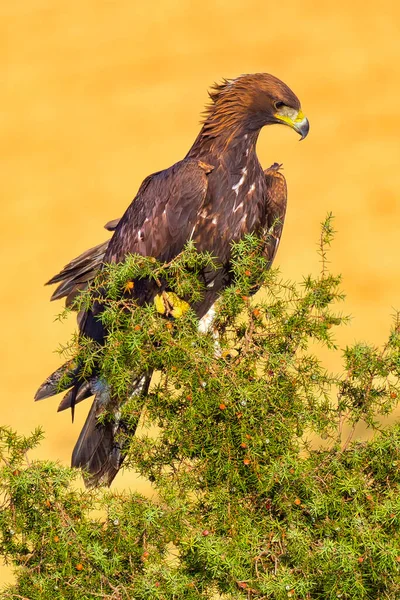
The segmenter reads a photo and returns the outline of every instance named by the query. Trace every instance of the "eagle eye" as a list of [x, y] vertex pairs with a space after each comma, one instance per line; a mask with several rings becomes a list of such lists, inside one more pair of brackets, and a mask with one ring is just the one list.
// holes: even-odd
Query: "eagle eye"
[[278, 110], [284, 107], [285, 106], [284, 102], [280, 101], [276, 101], [274, 104], [275, 108], [276, 109]]

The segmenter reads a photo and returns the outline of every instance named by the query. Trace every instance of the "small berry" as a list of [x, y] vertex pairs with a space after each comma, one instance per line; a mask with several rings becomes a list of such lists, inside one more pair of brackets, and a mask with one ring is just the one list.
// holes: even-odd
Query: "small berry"
[[147, 551], [145, 551], [142, 555], [141, 559], [142, 561], [146, 561], [147, 560], [149, 556], [149, 552]]
[[251, 463], [250, 459], [249, 458], [245, 458], [243, 461], [243, 464], [247, 466]]
[[240, 419], [242, 418], [243, 414], [240, 412], [236, 414], [237, 418]]
[[247, 448], [247, 444], [244, 442], [243, 442], [240, 444], [241, 448]]
[[79, 562], [76, 566], [76, 570], [81, 571], [83, 570], [83, 565], [80, 563]]
[[358, 559], [359, 564], [360, 563], [364, 562], [364, 559], [361, 555]]
[[252, 276], [251, 275], [251, 271], [247, 269], [245, 272], [245, 275], [248, 277]]
[[397, 393], [393, 391], [394, 392], [391, 392], [390, 396], [392, 399], [396, 399], [397, 397]]
[[243, 294], [242, 299], [243, 301], [247, 302], [249, 299], [249, 297], [244, 295]]
[[50, 508], [51, 506], [51, 502], [47, 499], [46, 498], [45, 504], [47, 508]]
[[220, 403], [219, 405], [219, 409], [222, 411], [226, 409], [226, 405], [224, 403]]
[[140, 331], [142, 329], [141, 325], [137, 324], [134, 326], [134, 330], [136, 331]]
[[258, 317], [260, 316], [260, 310], [256, 308], [252, 311], [253, 316], [257, 318]]
[[155, 583], [155, 587], [159, 587], [160, 586], [160, 582], [156, 581]]
[[128, 281], [125, 285], [125, 291], [128, 292], [128, 291], [130, 292], [134, 287], [134, 282], [132, 281]]
[[301, 504], [301, 500], [298, 498], [297, 497], [294, 501], [294, 502], [296, 505], [300, 505]]
[[55, 543], [59, 542], [59, 537], [57, 535], [53, 537], [54, 541], [55, 542], [57, 542]]
[[203, 530], [202, 533], [203, 536], [206, 537], [210, 534], [209, 530]]

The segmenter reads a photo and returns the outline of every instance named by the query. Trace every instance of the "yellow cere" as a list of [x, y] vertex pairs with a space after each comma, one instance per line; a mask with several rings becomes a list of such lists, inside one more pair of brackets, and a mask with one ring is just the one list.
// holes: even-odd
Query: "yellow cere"
[[292, 127], [296, 124], [302, 122], [305, 118], [304, 113], [300, 110], [298, 111], [294, 109], [287, 106], [284, 106], [275, 113], [275, 117], [288, 125]]

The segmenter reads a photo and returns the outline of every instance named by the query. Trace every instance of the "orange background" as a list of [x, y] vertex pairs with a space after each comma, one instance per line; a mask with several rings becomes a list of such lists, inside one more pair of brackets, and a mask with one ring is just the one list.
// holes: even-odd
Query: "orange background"
[[[89, 403], [79, 405], [74, 426], [68, 413], [56, 414], [58, 399], [33, 404], [33, 394], [40, 383], [61, 362], [53, 350], [67, 338], [75, 325], [54, 323], [54, 317], [62, 306], [48, 303], [50, 292], [42, 283], [83, 250], [107, 238], [102, 224], [121, 215], [145, 176], [182, 159], [196, 136], [208, 86], [215, 80], [263, 70], [284, 79], [300, 98], [311, 125], [309, 137], [299, 145], [295, 132], [281, 126], [264, 129], [257, 148], [262, 165], [283, 161], [289, 188], [289, 209], [277, 262], [286, 278], [299, 278], [318, 267], [316, 248], [320, 221], [332, 209], [338, 233], [331, 256], [333, 271], [343, 273], [347, 300], [344, 310], [355, 318], [338, 336], [341, 345], [359, 338], [382, 344], [387, 334], [393, 307], [400, 307], [399, 255], [400, 251], [400, 117], [400, 10], [392, 0], [319, 2], [312, 0], [267, 1], [241, 0], [192, 2], [179, 0], [145, 2], [100, 0], [79, 1], [17, 0], [0, 6], [2, 173], [1, 264], [1, 422], [26, 433], [41, 423], [47, 433], [38, 455], [68, 463]], [[117, 477], [117, 488], [134, 482], [132, 473]], [[337, 360], [330, 359], [329, 367], [340, 368]]]

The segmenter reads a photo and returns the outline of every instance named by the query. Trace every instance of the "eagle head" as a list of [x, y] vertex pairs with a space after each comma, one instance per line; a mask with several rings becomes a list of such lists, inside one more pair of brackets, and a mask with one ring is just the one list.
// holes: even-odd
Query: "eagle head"
[[214, 119], [216, 115], [224, 115], [228, 121], [235, 115], [241, 122], [246, 130], [256, 131], [267, 125], [278, 123], [291, 127], [304, 139], [309, 131], [309, 122], [302, 112], [299, 99], [285, 83], [272, 75], [265, 73], [257, 73], [255, 74], [243, 75], [231, 80], [224, 80], [222, 84], [214, 86], [209, 94], [212, 101], [209, 111], [213, 113]]

